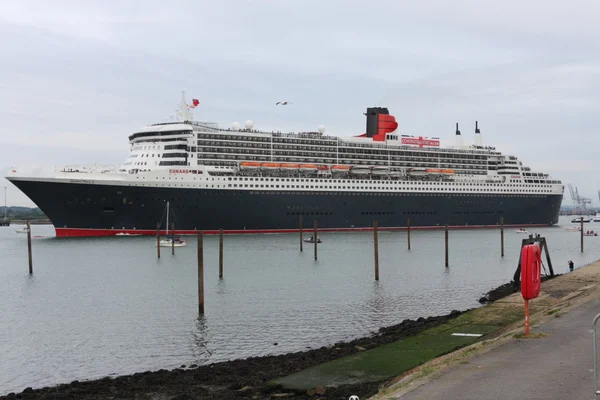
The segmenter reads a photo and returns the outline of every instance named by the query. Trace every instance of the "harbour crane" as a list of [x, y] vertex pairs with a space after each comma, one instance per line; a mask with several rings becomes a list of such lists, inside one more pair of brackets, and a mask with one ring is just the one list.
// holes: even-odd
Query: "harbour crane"
[[[573, 204], [575, 208], [575, 213], [580, 214], [587, 214], [589, 204], [590, 206], [592, 202], [591, 199], [581, 196], [578, 192], [577, 187], [573, 188], [572, 184], [568, 184], [569, 189], [571, 197]], [[599, 192], [599, 199], [600, 197], [600, 190]]]

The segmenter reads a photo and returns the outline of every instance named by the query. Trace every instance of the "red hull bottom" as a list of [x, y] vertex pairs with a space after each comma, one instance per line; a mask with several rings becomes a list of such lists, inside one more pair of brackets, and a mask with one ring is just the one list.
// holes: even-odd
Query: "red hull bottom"
[[[130, 229], [98, 229], [76, 228], [55, 228], [57, 237], [94, 237], [115, 236], [121, 234], [155, 236], [157, 232], [156, 230]], [[268, 234], [291, 233], [298, 233], [300, 229], [265, 229], [263, 230], [224, 230], [223, 234]], [[365, 227], [361, 228], [319, 228], [318, 232], [351, 232], [372, 231], [373, 227]], [[465, 225], [463, 226], [449, 226], [448, 229], [499, 229], [500, 225]], [[547, 227], [547, 224], [521, 224], [517, 225], [504, 225], [505, 228], [538, 227]], [[412, 230], [437, 230], [444, 229], [444, 226], [418, 226], [409, 228]], [[408, 227], [378, 227], [378, 231], [406, 231]], [[176, 228], [174, 235], [196, 235], [198, 231], [194, 230], [177, 230]], [[204, 230], [202, 234], [220, 234], [219, 230]], [[169, 231], [161, 230], [160, 234], [163, 236], [173, 234]], [[309, 227], [302, 229], [306, 232], [312, 232], [314, 228]]]

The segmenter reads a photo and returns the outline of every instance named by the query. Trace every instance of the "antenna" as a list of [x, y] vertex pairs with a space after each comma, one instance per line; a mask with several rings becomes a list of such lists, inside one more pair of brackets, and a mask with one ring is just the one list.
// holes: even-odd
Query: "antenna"
[[457, 122], [456, 124], [456, 132], [455, 130], [456, 135], [461, 135], [459, 128], [459, 124]]
[[475, 121], [475, 133], [478, 134], [480, 133], [480, 131], [478, 127], [478, 121]]

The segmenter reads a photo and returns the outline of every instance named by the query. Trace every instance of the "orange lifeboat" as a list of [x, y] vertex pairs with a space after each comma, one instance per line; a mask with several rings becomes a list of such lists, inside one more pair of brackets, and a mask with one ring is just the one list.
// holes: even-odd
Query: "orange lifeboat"
[[314, 172], [318, 171], [318, 169], [317, 165], [313, 164], [301, 164], [299, 167], [300, 170], [304, 172]]
[[260, 165], [262, 165], [258, 162], [243, 162], [241, 163], [240, 164], [240, 169], [245, 170], [254, 170], [260, 168]]
[[326, 171], [330, 168], [326, 165], [320, 165], [316, 167], [319, 169], [317, 170], [322, 171]]
[[453, 174], [456, 172], [452, 169], [443, 169], [442, 168], [441, 173], [446, 174]]
[[263, 163], [261, 164], [261, 168], [264, 170], [275, 170], [280, 168], [280, 164], [278, 163], [272, 163], [266, 162], [268, 163]]
[[433, 174], [437, 174], [442, 172], [444, 170], [438, 169], [429, 168], [425, 171], [428, 173]]
[[299, 164], [287, 163], [284, 163], [280, 165], [281, 170], [291, 171], [292, 170], [296, 170], [299, 168]]
[[331, 167], [332, 174], [333, 173], [338, 173], [347, 172], [350, 170], [350, 166], [344, 165], [335, 165]]

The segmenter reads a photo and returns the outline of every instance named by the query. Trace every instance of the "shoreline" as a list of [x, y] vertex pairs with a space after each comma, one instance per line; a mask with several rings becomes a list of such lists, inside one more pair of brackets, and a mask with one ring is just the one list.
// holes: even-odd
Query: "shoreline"
[[[421, 332], [445, 323], [471, 310], [473, 308], [460, 311], [454, 310], [445, 315], [418, 318], [414, 320], [406, 319], [398, 324], [380, 328], [376, 333], [349, 341], [337, 343], [310, 350], [271, 356], [258, 356], [203, 365], [183, 365], [176, 369], [139, 372], [127, 375], [66, 383], [34, 389], [27, 387], [20, 393], [0, 394], [0, 400], [20, 398], [35, 399], [81, 399], [132, 398], [141, 396], [168, 400], [205, 399], [230, 399], [234, 398], [265, 399], [281, 397], [288, 399], [329, 398], [347, 398], [349, 393], [357, 395], [361, 398], [370, 396], [376, 393], [382, 382], [342, 386], [318, 390], [310, 395], [285, 391], [286, 396], [273, 396], [281, 393], [281, 389], [269, 383], [271, 380], [291, 374], [316, 365], [417, 335]], [[489, 291], [478, 301], [483, 304], [490, 303], [514, 293], [518, 291], [513, 282], [508, 282]], [[553, 279], [545, 276], [544, 280]]]

